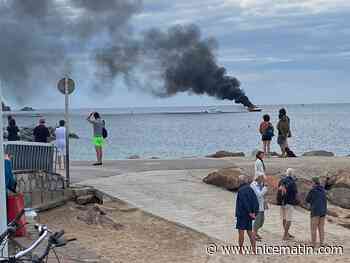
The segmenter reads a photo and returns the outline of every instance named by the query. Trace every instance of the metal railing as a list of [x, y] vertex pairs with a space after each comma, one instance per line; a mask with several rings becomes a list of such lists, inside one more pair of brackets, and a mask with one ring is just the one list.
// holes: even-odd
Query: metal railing
[[4, 142], [4, 152], [12, 156], [11, 157], [14, 171], [44, 171], [50, 173], [56, 173], [56, 161], [57, 151], [55, 145], [50, 143], [37, 143], [31, 142], [17, 141], [15, 142]]

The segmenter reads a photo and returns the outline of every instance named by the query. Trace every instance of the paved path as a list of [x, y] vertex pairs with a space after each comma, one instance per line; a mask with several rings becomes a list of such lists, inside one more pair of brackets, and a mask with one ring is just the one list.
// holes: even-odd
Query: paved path
[[[106, 178], [94, 179], [80, 182], [86, 185], [90, 185], [117, 198], [124, 200], [140, 208], [171, 221], [179, 223], [223, 241], [233, 242], [233, 222], [235, 195], [225, 190], [202, 183], [202, 179], [210, 170], [206, 169], [202, 170], [164, 170], [140, 172], [129, 172]], [[281, 236], [281, 232], [279, 208], [273, 205], [267, 213], [267, 218], [264, 229], [261, 234], [265, 237], [267, 244], [280, 244]], [[300, 242], [306, 242], [309, 238], [309, 215], [302, 210], [296, 210], [294, 216], [294, 220], [292, 232]], [[334, 224], [327, 224], [327, 239], [329, 243], [334, 244], [342, 245], [346, 248], [350, 248], [350, 234], [348, 230]]]
[[164, 170], [173, 170], [208, 169], [230, 167], [234, 165], [232, 160], [222, 159], [198, 158], [193, 159], [189, 158], [188, 159], [166, 160], [151, 160], [153, 159], [145, 160], [125, 160], [105, 161], [103, 167], [96, 167], [92, 166], [93, 162], [83, 161], [73, 161], [71, 167], [71, 178], [73, 183], [84, 181], [90, 179], [109, 177], [121, 174], [133, 172], [155, 171]]

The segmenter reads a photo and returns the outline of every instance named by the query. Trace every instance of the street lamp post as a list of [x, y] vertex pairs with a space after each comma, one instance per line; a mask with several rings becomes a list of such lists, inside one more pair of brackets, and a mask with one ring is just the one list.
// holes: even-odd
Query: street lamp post
[[70, 130], [69, 115], [69, 95], [73, 92], [75, 88], [75, 84], [73, 80], [67, 77], [65, 77], [60, 80], [57, 85], [58, 90], [65, 96], [65, 111], [66, 131], [66, 156], [65, 161], [66, 175], [66, 179], [67, 185], [69, 188], [70, 182], [70, 166], [69, 145], [69, 134]]

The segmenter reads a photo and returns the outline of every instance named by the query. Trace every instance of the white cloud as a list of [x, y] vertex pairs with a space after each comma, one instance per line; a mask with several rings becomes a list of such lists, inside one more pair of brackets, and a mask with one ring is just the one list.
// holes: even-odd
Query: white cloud
[[346, 0], [224, 0], [227, 6], [239, 7], [247, 14], [253, 14], [263, 16], [279, 15], [287, 13], [292, 14], [298, 14], [305, 13], [316, 14], [326, 12], [331, 12], [350, 8], [350, 1]]

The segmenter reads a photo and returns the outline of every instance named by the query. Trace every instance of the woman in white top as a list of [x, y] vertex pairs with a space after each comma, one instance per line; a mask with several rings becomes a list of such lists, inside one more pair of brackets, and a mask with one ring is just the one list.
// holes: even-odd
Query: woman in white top
[[261, 174], [265, 175], [264, 176], [264, 177], [266, 176], [265, 172], [266, 168], [263, 160], [264, 158], [264, 152], [260, 151], [258, 151], [256, 155], [255, 170], [255, 179]]
[[65, 122], [64, 120], [60, 120], [59, 122], [59, 126], [55, 131], [56, 140], [55, 143], [58, 150], [58, 159], [59, 169], [65, 169], [62, 167], [65, 167], [64, 162], [65, 164], [65, 157], [66, 139], [66, 133]]

